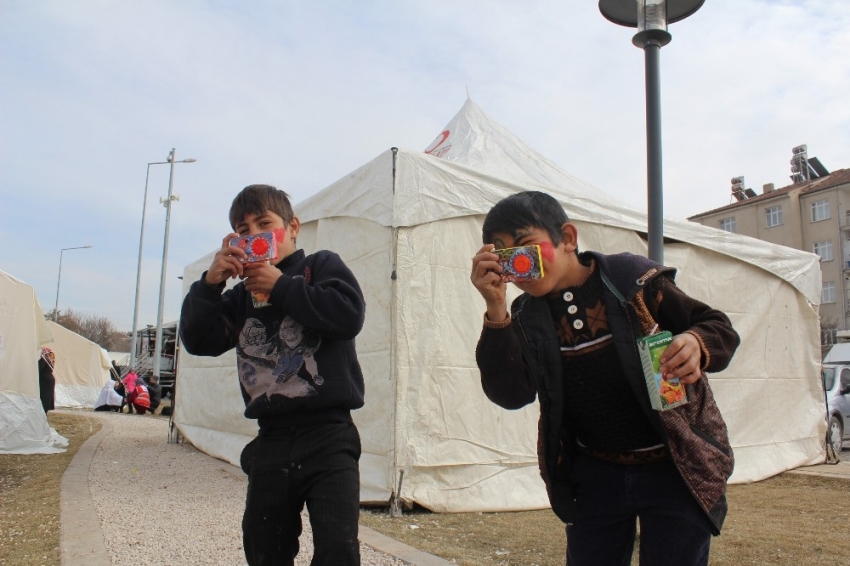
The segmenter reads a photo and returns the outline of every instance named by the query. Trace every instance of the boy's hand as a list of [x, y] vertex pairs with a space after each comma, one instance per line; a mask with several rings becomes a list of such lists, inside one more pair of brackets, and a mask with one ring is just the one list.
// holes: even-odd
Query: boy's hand
[[660, 359], [661, 364], [660, 369], [664, 380], [678, 378], [681, 383], [692, 384], [699, 380], [702, 375], [701, 365], [702, 353], [698, 340], [690, 332], [676, 335]]
[[505, 320], [507, 315], [506, 294], [506, 284], [501, 281], [502, 266], [498, 262], [498, 255], [493, 253], [494, 245], [488, 244], [482, 247], [473, 258], [472, 263], [471, 281], [487, 303], [487, 318], [493, 322], [501, 322]]
[[237, 247], [228, 245], [231, 238], [238, 237], [238, 234], [232, 233], [223, 238], [222, 247], [215, 255], [212, 263], [205, 276], [205, 281], [208, 285], [217, 286], [229, 278], [235, 278], [243, 275], [243, 267], [242, 260], [248, 257], [245, 251]]
[[276, 267], [266, 262], [259, 262], [244, 266], [243, 274], [245, 287], [249, 292], [254, 293], [270, 294], [274, 287], [278, 279], [282, 276], [282, 272]]

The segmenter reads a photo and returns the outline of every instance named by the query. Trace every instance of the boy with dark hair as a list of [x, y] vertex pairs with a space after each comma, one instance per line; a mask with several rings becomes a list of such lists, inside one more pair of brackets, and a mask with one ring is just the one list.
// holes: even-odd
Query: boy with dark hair
[[[249, 479], [242, 529], [245, 553], [249, 564], [293, 565], [302, 528], [300, 513], [307, 503], [315, 550], [312, 564], [345, 565], [360, 564], [358, 534], [360, 437], [349, 412], [364, 405], [364, 382], [355, 349], [355, 338], [364, 324], [365, 302], [356, 278], [336, 253], [322, 250], [308, 256], [295, 245], [301, 223], [293, 213], [287, 193], [267, 185], [251, 185], [242, 190], [231, 203], [230, 220], [234, 232], [226, 236], [210, 267], [197, 282], [193, 283], [184, 301], [180, 321], [181, 338], [187, 351], [195, 355], [217, 356], [235, 347], [239, 380], [247, 418], [258, 419], [259, 435], [242, 450], [241, 464]], [[247, 263], [245, 250], [229, 244], [232, 237], [273, 232], [277, 256], [268, 262]], [[243, 279], [233, 288], [223, 292], [227, 278]]]
[[[704, 373], [725, 369], [740, 341], [726, 315], [686, 295], [674, 283], [675, 270], [631, 254], [578, 253], [577, 230], [553, 196], [531, 191], [511, 195], [495, 205], [484, 220], [483, 246], [473, 259], [471, 280], [486, 302], [484, 325], [476, 351], [484, 392], [491, 401], [507, 409], [518, 409], [539, 398], [541, 410], [538, 446], [540, 468], [554, 512], [567, 524], [567, 563], [571, 566], [628, 566], [640, 521], [640, 565], [707, 565], [711, 535], [718, 535], [726, 513], [725, 486], [734, 464], [726, 428]], [[636, 340], [658, 329], [671, 331], [674, 337], [661, 359], [663, 380], [676, 378], [686, 385], [688, 403], [665, 411], [652, 410]], [[524, 293], [514, 301], [508, 314], [501, 266], [493, 249], [539, 245], [545, 274], [541, 279], [514, 282]]]

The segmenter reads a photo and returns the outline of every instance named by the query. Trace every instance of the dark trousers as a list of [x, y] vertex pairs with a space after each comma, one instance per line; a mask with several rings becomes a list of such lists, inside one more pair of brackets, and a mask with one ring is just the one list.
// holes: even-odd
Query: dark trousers
[[361, 450], [359, 434], [354, 424], [348, 423], [295, 426], [263, 431], [243, 449], [240, 466], [248, 475], [247, 502], [242, 524], [244, 549], [249, 565], [291, 565], [299, 550], [298, 538], [302, 531], [301, 512], [306, 502], [312, 531], [314, 547], [313, 565], [343, 566], [360, 564], [358, 533], [359, 509], [359, 459]]
[[571, 477], [575, 488], [577, 511], [576, 521], [567, 526], [567, 566], [629, 566], [636, 538], [636, 521], [640, 523], [640, 547], [639, 554], [641, 566], [706, 566], [708, 562], [711, 533], [710, 521], [690, 492], [670, 460], [649, 464], [624, 465], [605, 462], [581, 454], [577, 460]]

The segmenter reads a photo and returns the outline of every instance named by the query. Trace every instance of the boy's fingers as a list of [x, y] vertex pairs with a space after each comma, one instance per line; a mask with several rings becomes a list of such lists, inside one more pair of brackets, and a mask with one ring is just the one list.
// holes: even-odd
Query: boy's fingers
[[231, 247], [229, 242], [233, 238], [238, 236], [239, 235], [235, 233], [231, 233], [229, 234], [223, 238], [222, 243], [222, 249], [225, 249]]

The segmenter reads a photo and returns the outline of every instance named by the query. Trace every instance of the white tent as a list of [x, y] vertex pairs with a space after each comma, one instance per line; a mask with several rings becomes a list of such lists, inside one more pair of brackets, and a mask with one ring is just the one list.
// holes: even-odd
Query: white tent
[[[558, 199], [578, 226], [580, 247], [609, 253], [623, 251], [645, 254], [645, 215], [621, 204], [556, 167], [468, 101], [425, 152], [390, 149], [294, 208], [303, 223], [298, 242], [308, 253], [324, 247], [338, 252], [357, 275], [367, 301], [366, 326], [356, 342], [366, 380], [366, 406], [353, 414], [362, 434], [361, 501], [383, 503], [397, 493], [404, 502], [415, 502], [433, 510], [450, 512], [531, 509], [549, 506], [535, 459], [538, 405], [505, 412], [488, 401], [482, 393], [474, 353], [485, 305], [469, 281], [470, 258], [481, 245], [481, 223], [490, 206], [509, 194], [530, 189], [546, 191]], [[817, 256], [683, 221], [665, 220], [665, 263], [679, 268], [678, 282], [688, 293], [728, 313], [744, 341], [728, 370], [710, 377], [717, 400], [728, 423], [737, 462], [733, 482], [755, 481], [799, 466], [823, 461], [825, 427], [819, 377], [819, 322], [820, 275]], [[237, 464], [241, 447], [256, 433], [256, 424], [243, 418], [233, 351], [215, 359], [181, 355], [175, 420], [187, 438], [203, 450]], [[184, 269], [186, 289], [210, 264], [211, 253]]]
[[0, 270], [0, 453], [47, 453], [63, 451], [55, 446], [56, 439], [49, 426], [40, 400], [38, 372], [38, 362], [41, 346], [51, 341], [51, 336], [33, 288], [27, 284]]
[[55, 403], [56, 407], [81, 408], [93, 408], [103, 386], [110, 378], [110, 361], [105, 350], [97, 344], [74, 332], [52, 321], [48, 321], [47, 324], [53, 337], [53, 342], [50, 346], [56, 357], [54, 376], [56, 380], [55, 393]]

